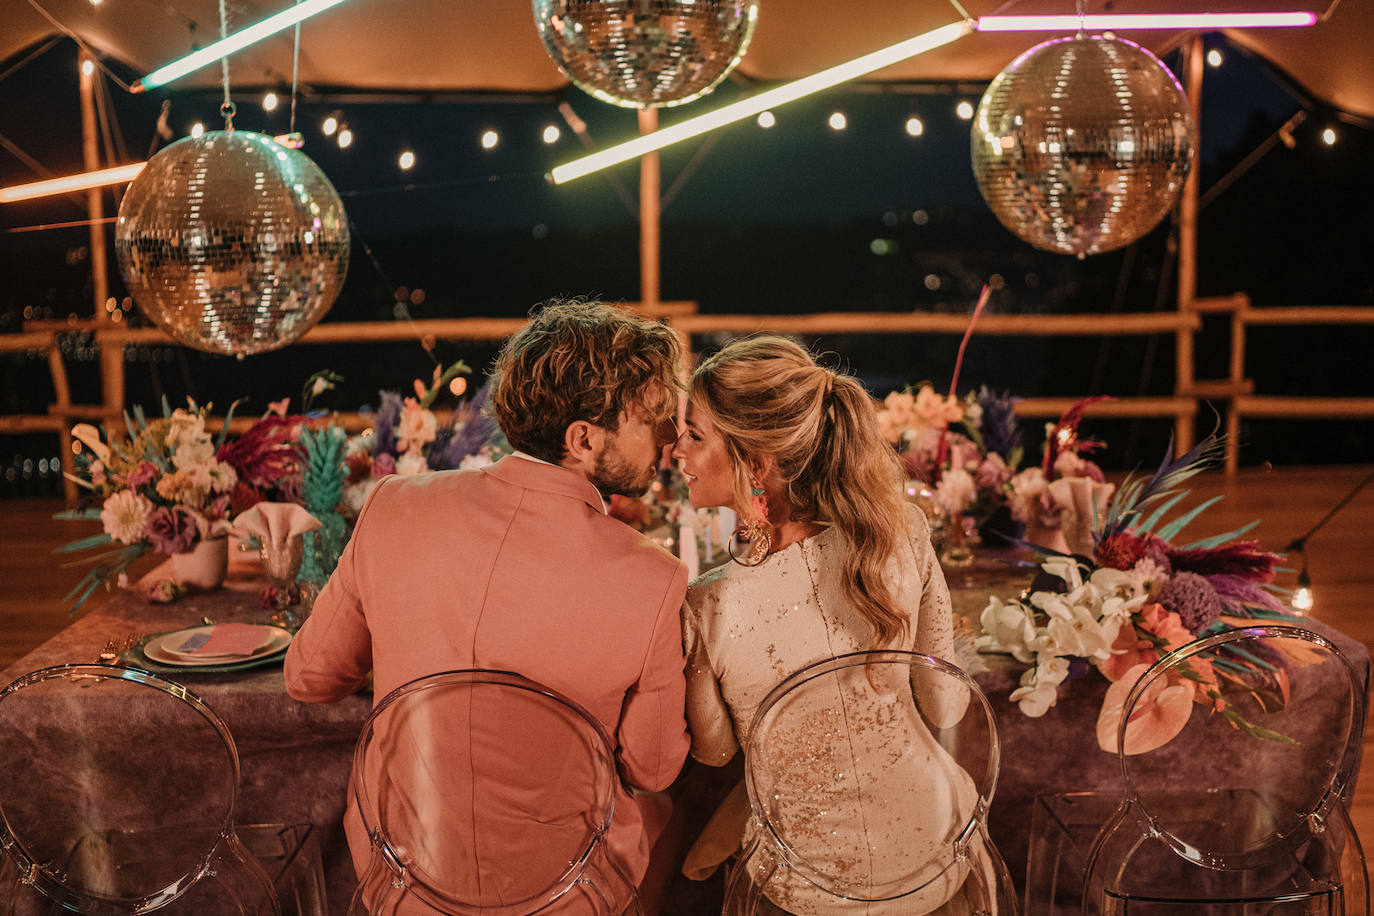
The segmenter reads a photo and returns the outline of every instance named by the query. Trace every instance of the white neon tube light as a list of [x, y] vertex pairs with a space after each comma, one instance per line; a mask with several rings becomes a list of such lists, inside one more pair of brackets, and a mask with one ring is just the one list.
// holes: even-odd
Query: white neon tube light
[[757, 94], [717, 109], [556, 167], [548, 174], [553, 183], [561, 184], [734, 122], [755, 116], [763, 112], [955, 41], [974, 30], [972, 22], [960, 21], [933, 30], [811, 75]]
[[178, 60], [159, 68], [132, 85], [131, 91], [136, 93], [161, 86], [219, 60], [342, 2], [344, 0], [301, 0], [303, 1], [209, 45]]
[[146, 163], [135, 163], [127, 165], [36, 182], [0, 188], [0, 203], [8, 203], [99, 187], [131, 181], [142, 171]]
[[1319, 20], [1316, 14], [1309, 12], [1258, 12], [1254, 13], [1190, 13], [1122, 14], [1052, 15], [985, 16], [977, 18], [976, 29], [981, 32], [1047, 31], [1108, 30], [1182, 29], [1213, 30], [1223, 28], [1294, 27], [1311, 26]]

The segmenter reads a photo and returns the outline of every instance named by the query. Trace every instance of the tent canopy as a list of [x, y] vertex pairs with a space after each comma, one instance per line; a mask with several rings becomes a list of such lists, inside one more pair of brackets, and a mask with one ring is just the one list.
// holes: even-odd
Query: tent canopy
[[[528, 0], [347, 0], [302, 25], [299, 78], [304, 86], [325, 90], [491, 91], [545, 93], [563, 90], [568, 83], [543, 50]], [[1318, 26], [1302, 29], [1228, 30], [1226, 37], [1270, 62], [1313, 99], [1353, 115], [1374, 120], [1374, 4], [1365, 0], [1317, 0], [1114, 0], [1091, 0], [1089, 12], [1208, 12], [1301, 9], [1328, 16]], [[949, 0], [761, 0], [759, 20], [751, 47], [738, 70], [743, 77], [767, 83], [796, 78], [961, 18]], [[219, 35], [218, 0], [105, 0], [97, 6], [89, 0], [0, 0], [0, 62], [53, 35], [67, 30], [97, 52], [144, 74], [214, 40]], [[977, 34], [875, 73], [870, 80], [893, 82], [985, 82], [1002, 70], [1016, 55], [1048, 36], [1027, 34]], [[289, 29], [231, 57], [231, 77], [236, 87], [287, 86], [292, 70], [293, 35]], [[970, 15], [1074, 12], [1068, 0], [963, 0]], [[289, 0], [238, 0], [230, 6], [231, 32], [291, 5]], [[1122, 32], [1160, 54], [1169, 51], [1187, 36], [1177, 32]], [[211, 65], [173, 84], [181, 88], [216, 85], [220, 67]]]

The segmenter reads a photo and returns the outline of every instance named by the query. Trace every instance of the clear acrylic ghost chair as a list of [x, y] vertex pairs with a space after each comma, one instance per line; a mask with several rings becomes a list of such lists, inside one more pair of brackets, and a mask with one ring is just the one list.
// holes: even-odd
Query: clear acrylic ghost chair
[[208, 916], [280, 913], [271, 881], [237, 837], [233, 820], [240, 765], [234, 741], [222, 720], [197, 696], [179, 684], [139, 670], [105, 665], [70, 665], [43, 669], [20, 678], [0, 691], [0, 855], [0, 913], [21, 914], [72, 911], [100, 916], [151, 912]]
[[[1147, 670], [1126, 697], [1117, 744], [1126, 788], [1118, 809], [1099, 831], [1086, 857], [1081, 910], [1085, 913], [1122, 914], [1368, 914], [1368, 878], [1363, 852], [1346, 810], [1360, 756], [1364, 727], [1363, 678], [1333, 643], [1313, 631], [1277, 625], [1244, 628], [1202, 638], [1163, 657]], [[1192, 691], [1201, 699], [1178, 708], [1187, 718], [1181, 732], [1157, 748], [1130, 754], [1126, 723], [1169, 715], [1170, 692]]]
[[995, 719], [985, 695], [967, 674], [943, 660], [907, 651], [856, 652], [817, 663], [790, 675], [764, 698], [751, 724], [745, 746], [745, 779], [752, 812], [749, 839], [727, 880], [724, 914], [738, 916], [789, 911], [878, 914], [1015, 914], [1015, 897], [1006, 867], [986, 833], [986, 819], [996, 782], [1000, 755]]
[[614, 746], [601, 723], [572, 699], [514, 673], [462, 669], [424, 677], [395, 689], [374, 707], [356, 746], [351, 780], [354, 805], [372, 842], [369, 863], [350, 907], [350, 916], [432, 913], [521, 916], [577, 902], [576, 913], [640, 912], [635, 888], [606, 844], [618, 787]]

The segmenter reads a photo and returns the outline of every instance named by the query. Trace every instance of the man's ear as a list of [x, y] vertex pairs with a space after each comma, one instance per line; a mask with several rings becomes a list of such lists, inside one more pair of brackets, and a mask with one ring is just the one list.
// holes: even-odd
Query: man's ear
[[561, 466], [577, 470], [589, 471], [594, 469], [605, 443], [606, 431], [600, 427], [583, 420], [577, 420], [570, 424], [565, 431], [565, 455]]

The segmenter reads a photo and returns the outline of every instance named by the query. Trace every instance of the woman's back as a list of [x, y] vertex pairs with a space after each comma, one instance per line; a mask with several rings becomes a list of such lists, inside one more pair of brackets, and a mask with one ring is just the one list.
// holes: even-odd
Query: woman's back
[[[906, 690], [886, 690], [861, 678], [810, 693], [798, 702], [815, 708], [794, 710], [753, 763], [768, 769], [787, 833], [797, 852], [810, 860], [854, 873], [860, 885], [935, 853], [961, 825], [973, 803], [973, 785], [929, 735]], [[873, 627], [849, 606], [842, 589], [842, 535], [833, 528], [777, 552], [756, 568], [721, 567], [691, 585], [684, 625], [688, 661], [688, 716], [693, 736], [693, 755], [707, 764], [723, 765], [743, 743], [760, 702], [788, 674], [817, 661], [873, 647]], [[911, 618], [904, 643], [887, 648], [907, 649], [954, 660], [949, 596], [930, 543], [926, 519], [912, 508], [907, 515], [907, 543], [888, 569], [894, 593]], [[879, 904], [839, 905], [796, 877], [768, 890], [775, 902], [794, 913], [911, 913], [938, 906], [955, 888], [932, 887], [925, 902], [908, 898], [887, 908]]]

